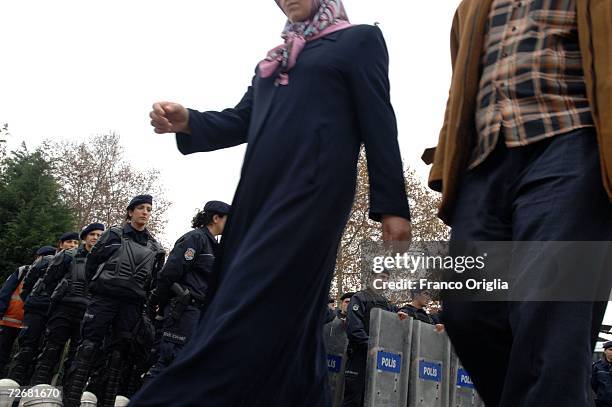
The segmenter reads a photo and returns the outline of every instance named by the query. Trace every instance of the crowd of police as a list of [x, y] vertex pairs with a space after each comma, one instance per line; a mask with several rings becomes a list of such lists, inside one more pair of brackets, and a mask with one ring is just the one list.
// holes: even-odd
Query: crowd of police
[[212, 279], [218, 235], [222, 234], [231, 206], [219, 201], [210, 201], [193, 218], [191, 230], [179, 239], [166, 260], [166, 252], [146, 227], [154, 206], [151, 195], [138, 195], [132, 199], [126, 209], [126, 222], [121, 226], [106, 227], [99, 223], [90, 223], [79, 232], [67, 232], [61, 236], [56, 246], [44, 246], [37, 250], [33, 264], [22, 266], [9, 275], [0, 292], [0, 370], [5, 378], [11, 379], [21, 386], [52, 384], [63, 387], [63, 405], [69, 407], [80, 406], [82, 393], [87, 390], [97, 396], [99, 406], [114, 406], [117, 394], [130, 398], [143, 384], [168, 366], [187, 342], [205, 305], [207, 291]]
[[[429, 314], [427, 308], [431, 301], [431, 295], [425, 290], [412, 290], [412, 300], [407, 304], [399, 307], [392, 304], [384, 295], [382, 290], [376, 289], [374, 284], [371, 284], [363, 290], [355, 293], [350, 292], [344, 293], [341, 297], [338, 309], [334, 311], [334, 301], [330, 297], [326, 320], [327, 324], [337, 318], [341, 320], [346, 331], [348, 342], [345, 372], [343, 407], [360, 407], [364, 405], [364, 397], [366, 382], [366, 367], [368, 348], [370, 321], [370, 311], [375, 308], [398, 313], [399, 317], [403, 319], [409, 317], [429, 324], [436, 325], [438, 329], [444, 329], [438, 314]], [[383, 271], [376, 277], [384, 279], [389, 279], [388, 271]]]
[[[37, 250], [34, 263], [20, 267], [9, 276], [0, 290], [0, 372], [20, 385], [55, 384], [63, 387], [64, 406], [80, 406], [81, 395], [86, 390], [96, 395], [100, 406], [113, 406], [117, 395], [131, 397], [145, 381], [154, 377], [170, 364], [187, 342], [206, 304], [207, 294], [214, 277], [213, 266], [218, 243], [216, 237], [223, 232], [230, 206], [220, 201], [210, 201], [193, 217], [192, 229], [177, 241], [168, 256], [146, 227], [153, 209], [153, 198], [149, 195], [138, 195], [132, 199], [126, 209], [126, 223], [108, 228], [100, 223], [90, 223], [79, 232], [67, 232], [61, 236], [56, 246], [44, 246]], [[426, 312], [431, 299], [427, 291], [413, 290], [411, 302], [401, 307], [394, 306], [373, 284], [361, 291], [344, 293], [336, 310], [334, 300], [330, 298], [326, 313], [326, 323], [338, 318], [347, 332], [348, 344], [343, 407], [363, 406], [370, 312], [374, 307], [397, 313], [400, 318], [410, 317], [443, 329], [438, 315]], [[612, 406], [612, 341], [605, 344], [604, 358], [593, 366], [592, 384], [600, 406]], [[378, 278], [390, 278], [386, 271], [379, 274]]]

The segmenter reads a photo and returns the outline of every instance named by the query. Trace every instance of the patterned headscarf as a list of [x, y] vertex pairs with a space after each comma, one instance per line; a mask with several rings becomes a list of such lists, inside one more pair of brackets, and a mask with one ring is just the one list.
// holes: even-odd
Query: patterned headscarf
[[[266, 58], [259, 63], [260, 76], [264, 78], [270, 77], [280, 66], [280, 73], [276, 80], [276, 85], [287, 85], [289, 81], [288, 72], [295, 66], [298, 56], [307, 42], [320, 38], [335, 31], [351, 27], [341, 0], [312, 0], [312, 11], [311, 16], [308, 20], [294, 23], [288, 20], [281, 35], [285, 42], [269, 51]], [[279, 0], [275, 0], [279, 5]]]

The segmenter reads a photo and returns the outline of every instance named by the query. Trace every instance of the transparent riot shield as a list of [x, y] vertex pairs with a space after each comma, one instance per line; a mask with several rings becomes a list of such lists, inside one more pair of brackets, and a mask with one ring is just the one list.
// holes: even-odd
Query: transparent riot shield
[[331, 392], [333, 406], [338, 407], [342, 405], [344, 389], [344, 373], [346, 361], [346, 353], [348, 342], [345, 327], [340, 319], [337, 318], [324, 326], [324, 340], [327, 356], [327, 363]]
[[449, 402], [450, 354], [451, 352], [450, 342], [445, 332], [436, 332], [434, 325], [424, 323], [420, 321], [413, 320], [410, 378], [409, 393], [409, 407], [448, 407]]
[[480, 398], [468, 373], [462, 365], [460, 360], [453, 351], [451, 355], [450, 384], [450, 407], [480, 407], [485, 405]]
[[385, 407], [406, 406], [408, 385], [408, 370], [412, 336], [412, 319], [400, 320], [396, 313], [375, 308], [371, 310], [367, 363], [366, 370], [365, 407]]

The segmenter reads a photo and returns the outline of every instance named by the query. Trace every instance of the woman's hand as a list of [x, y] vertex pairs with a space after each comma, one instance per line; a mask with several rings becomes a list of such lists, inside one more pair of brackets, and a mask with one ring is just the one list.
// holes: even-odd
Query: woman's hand
[[412, 230], [411, 223], [406, 219], [402, 217], [393, 215], [382, 215], [382, 236], [384, 242], [410, 242], [412, 237]]
[[154, 128], [155, 133], [159, 134], [170, 133], [176, 133], [180, 132], [185, 133], [190, 133], [189, 124], [189, 113], [187, 109], [178, 103], [168, 102], [159, 102], [154, 104], [153, 105], [153, 109], [149, 115], [151, 119], [151, 124]]

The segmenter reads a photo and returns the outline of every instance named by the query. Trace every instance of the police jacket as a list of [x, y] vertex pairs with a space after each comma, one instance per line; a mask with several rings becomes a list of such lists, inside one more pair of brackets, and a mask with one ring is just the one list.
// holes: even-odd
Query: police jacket
[[20, 295], [24, 302], [24, 309], [34, 309], [47, 310], [50, 302], [50, 294], [47, 290], [43, 282], [43, 278], [54, 256], [52, 255], [47, 255], [36, 260], [32, 265], [24, 278], [22, 291]]
[[194, 299], [199, 302], [204, 302], [212, 276], [215, 254], [218, 244], [208, 227], [194, 229], [177, 240], [159, 276], [158, 287], [162, 297], [170, 296], [170, 288], [173, 283], [178, 283], [184, 289], [188, 289]]
[[43, 279], [48, 292], [52, 292], [51, 297], [52, 301], [68, 305], [73, 305], [83, 309], [89, 302], [88, 282], [85, 271], [87, 252], [83, 243], [77, 248], [67, 250], [63, 250], [54, 257]]
[[439, 323], [438, 317], [428, 314], [424, 309], [418, 308], [410, 304], [407, 304], [400, 308], [398, 312], [403, 312], [407, 314], [417, 320], [421, 321], [425, 323], [434, 325]]
[[0, 317], [2, 317], [8, 308], [11, 300], [12, 295], [24, 278], [28, 271], [30, 266], [26, 265], [20, 267], [11, 274], [6, 280], [2, 286], [0, 290]]
[[105, 231], [91, 250], [87, 257], [86, 266], [87, 277], [90, 282], [89, 289], [91, 293], [109, 296], [144, 300], [148, 291], [163, 265], [165, 254], [161, 246], [147, 230], [137, 231], [127, 222], [123, 227], [113, 226]]
[[598, 361], [593, 364], [591, 382], [592, 388], [596, 395], [596, 399], [599, 401], [612, 402], [612, 364], [606, 361], [605, 356], [602, 360]]
[[370, 312], [373, 308], [380, 308], [387, 311], [395, 311], [394, 307], [390, 304], [386, 298], [369, 287], [368, 289], [358, 292], [352, 296], [347, 311], [347, 334], [349, 341], [349, 348], [354, 350], [367, 348], [369, 336]]

